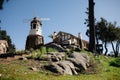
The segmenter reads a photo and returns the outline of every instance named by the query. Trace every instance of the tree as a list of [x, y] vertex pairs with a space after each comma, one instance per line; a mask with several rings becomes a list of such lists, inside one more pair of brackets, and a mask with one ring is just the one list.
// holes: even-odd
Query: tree
[[4, 0], [0, 0], [0, 9], [3, 9], [3, 4]]
[[89, 51], [94, 52], [96, 52], [96, 48], [95, 35], [95, 27], [94, 22], [95, 24], [94, 13], [94, 6], [95, 4], [93, 0], [88, 0], [89, 2], [89, 9], [88, 7], [86, 12], [84, 12], [88, 15], [88, 19], [85, 19], [85, 23], [83, 23], [88, 25], [86, 26], [90, 28], [88, 30], [87, 28], [86, 34], [89, 38]]
[[113, 32], [112, 33], [110, 37], [111, 37], [111, 43], [112, 47], [115, 57], [118, 57], [120, 44], [120, 28], [115, 26], [116, 25], [111, 25], [111, 28], [114, 27], [112, 30], [109, 30]]
[[88, 18], [89, 24], [88, 22], [89, 28], [89, 34], [90, 32], [89, 39], [89, 51], [94, 52], [96, 51], [95, 36], [95, 32], [94, 19], [94, 4], [95, 4], [93, 0], [89, 0], [89, 13]]
[[105, 50], [105, 55], [106, 55], [108, 51], [107, 46], [108, 41], [109, 43], [108, 30], [107, 26], [108, 28], [108, 24], [107, 20], [106, 20], [103, 18], [101, 18], [101, 21], [96, 23], [96, 29], [99, 30], [99, 33], [96, 35], [100, 37], [97, 38], [100, 39], [105, 45], [104, 44]]
[[8, 2], [10, 0], [0, 0], [0, 10], [4, 9], [3, 8], [3, 4], [5, 1]]
[[99, 39], [104, 43], [105, 51], [105, 55], [106, 55], [108, 51], [107, 44], [110, 43], [111, 43], [112, 47], [115, 57], [117, 57], [119, 52], [120, 40], [120, 28], [118, 27], [116, 27], [116, 21], [114, 24], [110, 22], [109, 22], [103, 18], [100, 19], [102, 20], [96, 23], [96, 27], [99, 32], [98, 37], [99, 35], [98, 39]]

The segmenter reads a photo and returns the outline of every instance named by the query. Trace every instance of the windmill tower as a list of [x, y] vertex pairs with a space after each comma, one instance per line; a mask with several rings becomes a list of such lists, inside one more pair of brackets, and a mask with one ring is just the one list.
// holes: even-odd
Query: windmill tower
[[34, 17], [32, 21], [31, 22], [30, 27], [30, 31], [28, 36], [27, 37], [25, 49], [28, 50], [32, 49], [30, 48], [36, 49], [40, 47], [40, 46], [44, 44], [44, 42], [42, 34], [42, 25], [41, 21], [38, 17]]

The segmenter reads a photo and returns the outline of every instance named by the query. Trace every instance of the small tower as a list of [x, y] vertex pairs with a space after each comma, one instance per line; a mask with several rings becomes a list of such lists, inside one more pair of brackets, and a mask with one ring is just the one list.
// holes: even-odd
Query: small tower
[[42, 34], [42, 24], [39, 18], [38, 17], [34, 17], [32, 21], [31, 22], [30, 26], [31, 26], [29, 34], [27, 37], [25, 49], [28, 50], [32, 48], [35, 49], [40, 48], [38, 47], [44, 44], [44, 42]]
[[42, 31], [41, 27], [42, 29], [42, 24], [39, 18], [38, 17], [34, 17], [32, 21], [31, 22], [31, 28], [29, 34], [30, 35], [42, 35]]

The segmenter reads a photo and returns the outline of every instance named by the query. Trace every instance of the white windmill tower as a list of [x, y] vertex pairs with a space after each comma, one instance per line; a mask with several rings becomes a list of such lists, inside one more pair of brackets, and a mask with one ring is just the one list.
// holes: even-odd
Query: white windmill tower
[[34, 17], [30, 24], [30, 31], [28, 36], [27, 37], [25, 49], [27, 49], [28, 50], [32, 48], [35, 49], [44, 44], [43, 36], [42, 35], [42, 25], [41, 21], [38, 17]]

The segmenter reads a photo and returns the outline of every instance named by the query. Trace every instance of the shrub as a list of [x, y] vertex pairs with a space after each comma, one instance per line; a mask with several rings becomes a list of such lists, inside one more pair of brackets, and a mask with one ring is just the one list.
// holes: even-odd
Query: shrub
[[35, 59], [39, 59], [42, 53], [41, 52], [38, 48], [37, 50], [33, 51], [31, 55], [31, 58]]
[[40, 49], [39, 49], [41, 54], [46, 54], [47, 53], [46, 48], [45, 46], [41, 46]]
[[120, 57], [119, 57], [117, 58], [116, 58], [112, 61], [110, 62], [110, 66], [120, 67]]
[[25, 50], [18, 50], [20, 51], [16, 51], [15, 54], [24, 54], [25, 52]]
[[32, 52], [31, 58], [36, 59], [46, 59], [46, 56], [43, 56], [43, 54], [47, 54], [49, 52], [56, 52], [57, 50], [53, 48], [46, 48], [45, 46], [41, 46], [40, 48], [33, 51]]
[[75, 48], [74, 51], [78, 52], [82, 51], [78, 48]]
[[47, 48], [47, 52], [59, 52], [54, 48]]

